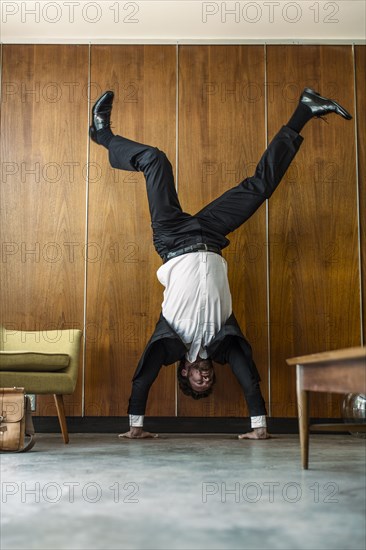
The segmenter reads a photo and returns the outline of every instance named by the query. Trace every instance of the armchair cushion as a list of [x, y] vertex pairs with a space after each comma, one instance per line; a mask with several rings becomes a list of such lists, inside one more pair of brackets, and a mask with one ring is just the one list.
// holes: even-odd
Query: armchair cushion
[[[13, 329], [9, 330], [0, 327], [0, 348], [5, 354], [0, 354], [0, 387], [24, 387], [27, 393], [42, 394], [53, 394], [64, 395], [73, 393], [77, 382], [79, 367], [79, 355], [82, 331], [77, 329], [64, 329], [41, 331], [20, 331]], [[8, 364], [16, 360], [8, 355], [17, 354], [21, 362], [17, 367], [9, 368]], [[24, 353], [34, 355], [28, 358], [29, 368], [20, 370], [20, 365], [24, 365]], [[51, 370], [53, 363], [49, 360], [56, 355], [58, 357], [53, 371]], [[44, 356], [44, 363], [38, 360], [40, 356]], [[8, 362], [5, 366], [1, 361]]]
[[59, 371], [68, 367], [70, 360], [69, 354], [44, 352], [16, 351], [6, 350], [8, 351], [0, 351], [0, 371], [27, 372], [50, 372]]

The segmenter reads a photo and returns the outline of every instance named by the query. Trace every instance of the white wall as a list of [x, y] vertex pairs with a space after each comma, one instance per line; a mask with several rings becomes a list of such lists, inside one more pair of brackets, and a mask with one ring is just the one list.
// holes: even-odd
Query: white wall
[[191, 0], [135, 0], [131, 1], [101, 0], [70, 0], [56, 1], [48, 0], [30, 1], [0, 0], [1, 10], [1, 43], [144, 43], [231, 42], [247, 43], [256, 42], [309, 43], [340, 43], [345, 42], [362, 43], [365, 39], [365, 0], [299, 0], [213, 1]]

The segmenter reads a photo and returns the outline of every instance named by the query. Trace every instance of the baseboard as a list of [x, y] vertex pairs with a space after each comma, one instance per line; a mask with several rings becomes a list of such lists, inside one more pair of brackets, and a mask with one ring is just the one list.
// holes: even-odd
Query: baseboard
[[[208, 418], [198, 417], [146, 417], [144, 427], [148, 431], [162, 433], [210, 433], [238, 434], [250, 429], [250, 417], [212, 417]], [[69, 433], [120, 433], [129, 429], [128, 416], [121, 417], [67, 417], [67, 424]], [[268, 430], [273, 434], [298, 434], [298, 418], [267, 418]], [[60, 429], [57, 416], [33, 416], [36, 433], [59, 433]], [[313, 424], [320, 423], [343, 423], [343, 419], [317, 418], [311, 418], [309, 422]], [[349, 434], [347, 430], [337, 434]], [[334, 433], [330, 431], [320, 433]], [[315, 429], [311, 433], [317, 433]]]

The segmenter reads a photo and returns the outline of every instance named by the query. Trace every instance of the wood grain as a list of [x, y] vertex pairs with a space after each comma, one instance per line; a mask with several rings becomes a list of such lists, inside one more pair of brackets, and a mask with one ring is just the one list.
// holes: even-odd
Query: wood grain
[[[88, 235], [89, 243], [94, 243], [97, 260], [88, 262], [86, 375], [85, 384], [85, 411], [87, 415], [108, 416], [126, 415], [131, 388], [131, 380], [141, 354], [154, 328], [160, 313], [163, 289], [156, 279], [156, 271], [162, 262], [153, 247], [144, 177], [141, 173], [114, 170], [109, 166], [106, 148], [91, 143], [90, 160], [98, 173], [90, 181]], [[131, 139], [156, 146], [165, 151], [175, 166], [175, 149], [176, 59], [174, 46], [93, 46], [91, 57], [92, 102], [106, 89], [113, 89], [116, 95], [112, 115], [112, 128], [114, 132]], [[161, 371], [150, 392], [146, 414], [171, 416], [175, 415], [175, 370], [171, 367]]]
[[[304, 142], [293, 164], [269, 204], [270, 266], [271, 373], [271, 390], [272, 412], [274, 416], [296, 416], [295, 373], [284, 364], [287, 357], [360, 345], [360, 318], [357, 226], [354, 123], [332, 114], [328, 118], [328, 124], [321, 120], [311, 120], [303, 130]], [[323, 95], [335, 98], [353, 113], [353, 79], [352, 50], [350, 46], [271, 46], [267, 48], [269, 94], [268, 113], [270, 139], [281, 124], [286, 123], [297, 104], [299, 95], [305, 86], [313, 87]], [[340, 399], [322, 398], [312, 402], [311, 415], [323, 417], [340, 416]]]
[[[2, 183], [1, 188], [1, 230], [2, 252], [1, 283], [1, 322], [10, 329], [38, 330], [47, 341], [47, 329], [82, 328], [83, 322], [85, 205], [85, 167], [86, 159], [88, 48], [84, 46], [3, 45], [1, 128]], [[81, 376], [75, 394], [65, 399], [66, 412], [70, 415], [81, 415]], [[53, 399], [41, 397], [39, 401], [38, 413], [43, 415], [56, 414]]]
[[[259, 46], [180, 46], [179, 54], [179, 194], [184, 210], [195, 213], [211, 201], [252, 173], [265, 147], [263, 75], [264, 77], [264, 48]], [[233, 298], [233, 309], [240, 325], [253, 345], [255, 359], [262, 378], [262, 389], [265, 399], [268, 395], [266, 309], [266, 261], [265, 208], [263, 205], [247, 223], [229, 237], [231, 245], [223, 251], [229, 266], [229, 277]], [[248, 414], [241, 389], [229, 367], [218, 365], [216, 369], [217, 384], [210, 398], [195, 401], [178, 392], [178, 414], [184, 416], [240, 416]]]

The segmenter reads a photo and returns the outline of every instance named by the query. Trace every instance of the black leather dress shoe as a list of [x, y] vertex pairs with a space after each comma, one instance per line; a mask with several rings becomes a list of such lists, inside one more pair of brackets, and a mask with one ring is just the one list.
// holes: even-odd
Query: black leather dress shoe
[[343, 117], [348, 120], [352, 119], [350, 113], [335, 101], [321, 96], [320, 94], [309, 88], [305, 88], [300, 98], [300, 102], [309, 107], [314, 116], [320, 117], [327, 114], [331, 113], [335, 113]]
[[106, 128], [110, 128], [110, 119], [112, 108], [114, 96], [114, 91], [107, 91], [101, 95], [94, 105], [92, 111], [92, 124], [89, 129], [89, 134], [92, 140], [98, 143], [96, 133], [98, 131]]

